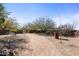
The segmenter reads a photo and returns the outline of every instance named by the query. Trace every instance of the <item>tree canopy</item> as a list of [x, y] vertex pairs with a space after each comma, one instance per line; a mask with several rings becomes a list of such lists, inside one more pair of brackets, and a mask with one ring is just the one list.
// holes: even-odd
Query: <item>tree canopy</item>
[[6, 17], [7, 17], [8, 14], [3, 5], [3, 4], [0, 3], [0, 27], [2, 27]]

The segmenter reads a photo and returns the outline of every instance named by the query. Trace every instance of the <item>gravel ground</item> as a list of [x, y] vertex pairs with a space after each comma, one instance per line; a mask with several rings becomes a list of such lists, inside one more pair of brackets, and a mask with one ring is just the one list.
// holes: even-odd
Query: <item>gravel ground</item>
[[61, 36], [62, 40], [62, 43], [60, 43], [61, 41], [57, 39], [56, 39], [52, 36], [47, 36], [35, 34], [29, 33], [25, 34], [18, 34], [17, 36], [20, 38], [25, 38], [23, 39], [28, 40], [28, 43], [24, 44], [24, 45], [26, 49], [25, 48], [22, 52], [22, 50], [18, 50], [19, 52], [19, 56], [79, 56], [79, 38], [78, 37], [76, 38], [70, 38], [66, 37], [68, 38], [62, 37]]

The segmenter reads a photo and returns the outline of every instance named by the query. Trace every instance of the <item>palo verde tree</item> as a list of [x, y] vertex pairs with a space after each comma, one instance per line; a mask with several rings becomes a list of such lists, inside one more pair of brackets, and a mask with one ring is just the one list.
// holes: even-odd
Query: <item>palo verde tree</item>
[[0, 28], [2, 28], [4, 22], [6, 17], [7, 17], [8, 13], [6, 12], [4, 7], [3, 4], [0, 3]]
[[13, 19], [9, 17], [8, 18], [9, 12], [6, 11], [4, 6], [2, 5], [4, 4], [0, 4], [0, 29], [3, 29], [1, 28], [6, 29], [10, 31], [16, 32], [17, 30], [18, 24], [15, 19]]
[[44, 17], [40, 17], [38, 18], [34, 21], [31, 23], [26, 24], [28, 25], [24, 25], [24, 29], [33, 30], [37, 32], [48, 33], [53, 33], [51, 32], [55, 29], [56, 25], [54, 21], [52, 19]]
[[17, 31], [19, 24], [15, 21], [17, 20], [10, 18], [5, 19], [5, 22], [3, 24], [4, 28], [10, 30], [8, 31], [16, 32], [17, 32]]

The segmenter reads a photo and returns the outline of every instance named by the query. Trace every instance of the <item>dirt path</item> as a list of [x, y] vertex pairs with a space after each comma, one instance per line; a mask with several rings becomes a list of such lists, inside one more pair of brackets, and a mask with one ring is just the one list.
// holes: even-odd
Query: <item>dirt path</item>
[[[31, 44], [33, 51], [28, 55], [39, 56], [47, 56], [45, 55], [50, 56], [51, 56], [54, 55], [52, 56], [61, 55], [61, 53], [57, 50], [55, 45], [46, 38], [47, 37], [37, 35], [35, 34], [26, 34], [27, 38], [28, 36], [30, 40], [30, 46]], [[25, 51], [24, 50], [23, 55], [26, 55], [27, 51]], [[30, 51], [29, 50], [29, 52], [30, 52]]]
[[[54, 39], [54, 37], [50, 37], [49, 39], [53, 44], [54, 42], [54, 46], [55, 45], [57, 50], [62, 54], [60, 55], [67, 56], [78, 56], [79, 54], [79, 39], [77, 38], [64, 38], [66, 40], [62, 40], [62, 44], [61, 45], [60, 40]], [[62, 38], [64, 37], [60, 37]]]
[[26, 56], [78, 56], [79, 54], [79, 42], [78, 44], [79, 40], [78, 38], [76, 39], [75, 37], [75, 41], [73, 38], [66, 38], [70, 40], [68, 41], [63, 40], [63, 42], [61, 45], [60, 40], [54, 39], [54, 37], [49, 36], [45, 36], [34, 34], [28, 34], [30, 33], [23, 35], [23, 34], [19, 36], [25, 38], [25, 39], [29, 39], [29, 43], [27, 44], [26, 45], [27, 49], [26, 49], [19, 55]]

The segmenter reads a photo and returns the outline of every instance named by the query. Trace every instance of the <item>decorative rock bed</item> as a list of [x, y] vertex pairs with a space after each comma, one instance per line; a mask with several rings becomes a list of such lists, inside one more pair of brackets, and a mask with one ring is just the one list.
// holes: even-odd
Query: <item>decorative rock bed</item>
[[25, 44], [29, 42], [24, 39], [20, 38], [19, 38], [16, 36], [8, 36], [10, 37], [6, 37], [0, 38], [0, 56], [13, 56], [18, 55], [18, 53], [17, 49], [22, 49], [20, 50], [25, 49], [24, 44]]

